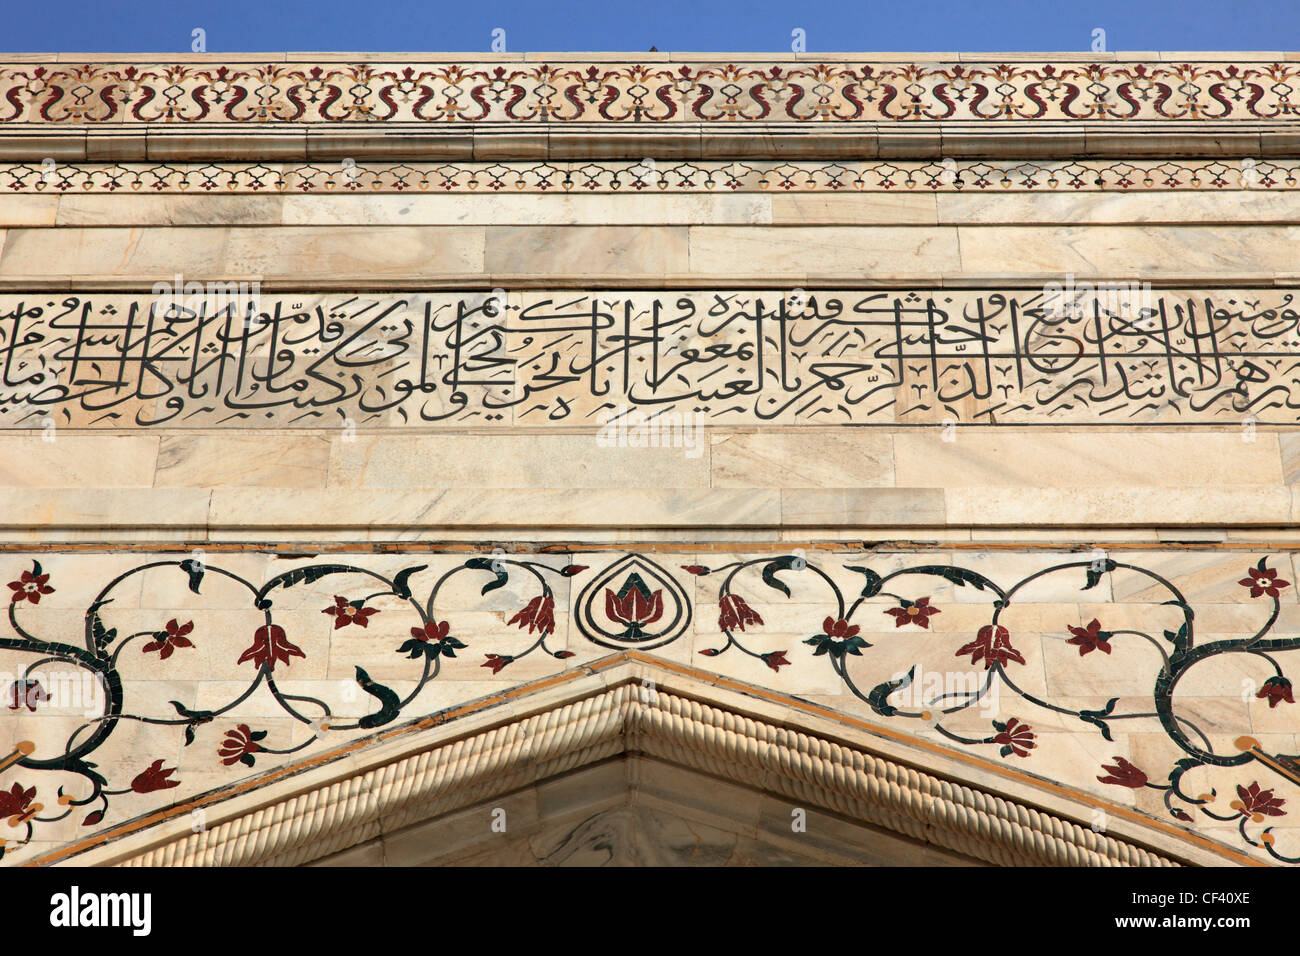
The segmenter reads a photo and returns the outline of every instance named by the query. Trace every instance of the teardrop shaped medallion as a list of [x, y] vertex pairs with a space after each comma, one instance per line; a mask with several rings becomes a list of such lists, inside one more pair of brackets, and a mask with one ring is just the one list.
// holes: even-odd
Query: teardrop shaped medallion
[[691, 623], [691, 601], [683, 588], [670, 573], [641, 554], [631, 553], [616, 562], [588, 583], [579, 594], [576, 603], [578, 627], [585, 636], [598, 645], [615, 649], [632, 648], [644, 650], [666, 645], [683, 634]]

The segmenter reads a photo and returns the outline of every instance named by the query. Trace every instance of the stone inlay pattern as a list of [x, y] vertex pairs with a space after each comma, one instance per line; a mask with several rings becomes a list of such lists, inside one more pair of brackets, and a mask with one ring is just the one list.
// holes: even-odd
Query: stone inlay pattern
[[21, 862], [86, 835], [347, 741], [499, 693], [511, 686], [584, 666], [620, 647], [635, 649], [799, 698], [1091, 795], [1100, 809], [1092, 825], [1104, 829], [1106, 804], [1127, 806], [1280, 863], [1300, 863], [1300, 833], [1292, 818], [1300, 792], [1300, 755], [1292, 677], [1300, 663], [1295, 554], [1218, 550], [1115, 551], [1086, 553], [985, 551], [536, 553], [499, 549], [493, 553], [337, 554], [315, 559], [246, 550], [220, 554], [51, 552], [4, 557], [9, 598], [0, 650], [6, 700], [0, 708], [0, 806], [6, 862]]
[[1135, 62], [899, 63], [842, 62], [654, 63], [619, 62], [577, 63], [262, 63], [246, 60], [223, 63], [54, 65], [23, 63], [0, 64], [0, 123], [44, 125], [118, 122], [127, 124], [410, 123], [438, 124], [599, 122], [604, 123], [885, 122], [966, 121], [984, 122], [1207, 121], [1226, 119], [1290, 120], [1296, 114], [1300, 63]]
[[244, 194], [415, 193], [718, 193], [741, 192], [804, 193], [900, 192], [1062, 192], [1217, 191], [1241, 189], [1290, 190], [1300, 185], [1300, 160], [1246, 158], [1241, 160], [1013, 161], [984, 160], [910, 161], [645, 161], [369, 163], [128, 163], [0, 164], [0, 193]]
[[855, 292], [512, 293], [306, 294], [262, 296], [231, 283], [231, 290], [185, 296], [16, 294], [0, 297], [0, 428], [250, 426], [577, 425], [612, 429], [671, 416], [678, 426], [699, 424], [1150, 423], [1193, 424], [1294, 423], [1299, 406], [1300, 320], [1293, 290], [1152, 291], [1131, 285], [989, 292], [914, 290]]

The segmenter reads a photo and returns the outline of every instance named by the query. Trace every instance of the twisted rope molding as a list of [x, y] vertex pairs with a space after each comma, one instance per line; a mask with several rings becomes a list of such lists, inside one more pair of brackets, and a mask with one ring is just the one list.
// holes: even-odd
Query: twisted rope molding
[[642, 688], [624, 683], [607, 691], [479, 733], [277, 802], [197, 834], [190, 834], [118, 862], [125, 866], [293, 865], [311, 861], [414, 823], [512, 791], [549, 776], [623, 752], [640, 752], [808, 802], [987, 862], [1007, 865], [1178, 866], [1172, 859], [1041, 811], [811, 735], [660, 690], [647, 700]]
[[715, 773], [719, 757], [729, 760], [728, 778], [824, 805], [850, 816], [999, 865], [1176, 866], [1166, 857], [1109, 837], [1052, 815], [796, 730], [776, 726], [690, 699], [662, 693], [657, 706], [635, 706], [630, 716], [634, 749]]
[[612, 755], [623, 749], [618, 741], [626, 720], [624, 687], [479, 733], [287, 799], [121, 862], [125, 866], [293, 866], [354, 845], [365, 839], [517, 789], [543, 777]]

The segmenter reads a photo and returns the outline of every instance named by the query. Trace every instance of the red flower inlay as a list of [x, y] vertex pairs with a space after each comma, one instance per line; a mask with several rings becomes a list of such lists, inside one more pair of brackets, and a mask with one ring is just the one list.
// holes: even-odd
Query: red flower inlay
[[856, 636], [860, 630], [860, 625], [850, 625], [846, 619], [837, 619], [827, 616], [822, 624], [825, 635], [838, 640], [845, 640]]
[[325, 608], [322, 613], [335, 617], [334, 630], [353, 624], [363, 627], [368, 627], [368, 617], [381, 612], [377, 609], [365, 607], [363, 601], [349, 602], [345, 597], [335, 595], [335, 607]]
[[1274, 797], [1274, 789], [1262, 790], [1257, 782], [1253, 782], [1249, 787], [1236, 786], [1239, 799], [1231, 802], [1230, 807], [1249, 817], [1256, 823], [1262, 822], [1264, 816], [1284, 816], [1287, 812], [1281, 809], [1286, 800]]
[[660, 619], [663, 613], [662, 590], [656, 590], [652, 593], [648, 593], [639, 586], [624, 587], [620, 597], [610, 589], [606, 588], [606, 613], [609, 618], [620, 623], [636, 628], [653, 623]]
[[163, 768], [163, 759], [157, 759], [133, 779], [130, 788], [137, 793], [146, 793], [178, 786], [181, 781], [166, 779], [172, 774], [176, 772], [177, 768]]
[[553, 633], [555, 626], [553, 597], [542, 595], [534, 598], [521, 610], [510, 619], [508, 624], [512, 625], [517, 624], [520, 629], [527, 627], [530, 634], [536, 629], [546, 633]]
[[0, 790], [0, 819], [7, 819], [10, 826], [17, 826], [26, 822], [42, 809], [42, 805], [32, 803], [37, 792], [35, 787], [24, 790], [20, 783], [14, 783], [9, 791]]
[[1108, 775], [1096, 777], [1101, 783], [1140, 789], [1146, 785], [1149, 778], [1144, 772], [1122, 757], [1116, 755], [1114, 766], [1102, 764], [1102, 768]]
[[991, 624], [981, 627], [975, 640], [964, 645], [956, 652], [955, 657], [971, 653], [971, 664], [978, 663], [982, 658], [985, 662], [986, 669], [990, 669], [994, 664], [1004, 665], [1009, 661], [1025, 664], [1024, 658], [1010, 643], [1008, 630], [1004, 626]]
[[236, 729], [227, 732], [218, 752], [223, 764], [228, 766], [240, 761], [250, 767], [254, 766], [254, 759], [252, 755], [263, 750], [256, 742], [266, 736], [266, 731], [252, 732], [248, 724], [239, 724]]
[[495, 654], [486, 654], [487, 661], [479, 666], [491, 668], [493, 674], [499, 673], [501, 669], [514, 660], [512, 656], [503, 656]]
[[910, 623], [928, 629], [928, 621], [930, 616], [940, 613], [940, 609], [929, 606], [930, 598], [926, 596], [913, 601], [903, 600], [899, 607], [886, 609], [882, 612], [894, 616], [896, 629]]
[[1278, 578], [1274, 570], [1263, 565], [1261, 560], [1261, 566], [1248, 569], [1249, 578], [1240, 579], [1239, 584], [1250, 589], [1250, 597], [1257, 597], [1264, 595], [1274, 598], [1278, 598], [1280, 589], [1289, 586], [1289, 582]]
[[785, 655], [786, 651], [776, 651], [761, 655], [761, 659], [772, 669], [778, 672], [781, 666], [785, 666], [790, 664]]
[[411, 636], [422, 643], [438, 642], [446, 638], [449, 632], [449, 622], [438, 623], [432, 620], [422, 627], [411, 627]]
[[827, 616], [823, 622], [823, 633], [813, 635], [803, 642], [815, 648], [814, 656], [820, 656], [828, 653], [837, 660], [849, 654], [861, 657], [861, 650], [872, 646], [859, 636], [860, 626], [850, 625], [847, 619]]
[[49, 574], [43, 573], [39, 562], [34, 562], [33, 571], [22, 571], [19, 581], [11, 582], [7, 586], [14, 592], [11, 596], [11, 604], [26, 600], [33, 604], [38, 604], [42, 595], [53, 593], [55, 589], [48, 586]]
[[727, 594], [720, 599], [719, 628], [724, 631], [735, 629], [744, 631], [747, 625], [760, 625], [764, 623], [759, 614], [750, 607], [745, 600], [738, 595]]
[[10, 702], [9, 709], [15, 710], [25, 705], [29, 711], [35, 712], [39, 703], [51, 699], [39, 679], [21, 679], [13, 682], [10, 689], [9, 696]]
[[175, 649], [183, 647], [190, 648], [194, 646], [187, 636], [195, 627], [192, 621], [180, 626], [175, 618], [168, 621], [163, 631], [153, 633], [154, 640], [142, 647], [142, 652], [147, 653], [155, 651], [160, 652], [160, 659], [164, 660], [171, 656]]
[[1256, 697], [1269, 700], [1270, 709], [1274, 709], [1279, 702], [1294, 703], [1292, 684], [1289, 680], [1283, 677], [1272, 677], [1265, 681]]
[[289, 657], [294, 656], [306, 659], [302, 650], [288, 641], [284, 629], [277, 625], [271, 624], [259, 627], [255, 632], [253, 644], [243, 652], [236, 663], [242, 663], [251, 659], [257, 668], [267, 665], [272, 671], [277, 661], [289, 666]]
[[998, 721], [993, 722], [995, 729], [1001, 731], [990, 741], [1003, 747], [1000, 752], [1002, 756], [1014, 755], [1024, 757], [1028, 755], [1028, 751], [1036, 746], [1035, 742], [1035, 736], [1031, 731], [1030, 726], [1022, 723], [1017, 718], [1011, 718], [1004, 724]]
[[1101, 625], [1097, 619], [1093, 619], [1086, 627], [1068, 626], [1069, 631], [1075, 636], [1067, 640], [1067, 644], [1079, 646], [1081, 657], [1095, 650], [1099, 650], [1107, 654], [1111, 654], [1111, 647], [1108, 642], [1112, 633], [1100, 630]]

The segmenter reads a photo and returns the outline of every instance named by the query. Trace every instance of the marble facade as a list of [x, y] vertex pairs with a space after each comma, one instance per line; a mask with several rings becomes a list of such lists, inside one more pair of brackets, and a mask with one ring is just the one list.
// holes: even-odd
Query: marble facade
[[748, 58], [574, 55], [524, 57], [22, 58], [0, 63], [0, 577], [7, 597], [0, 644], [0, 865], [583, 864], [1293, 865], [1300, 861], [1300, 728], [1291, 680], [1300, 659], [1300, 338], [1295, 54]]

